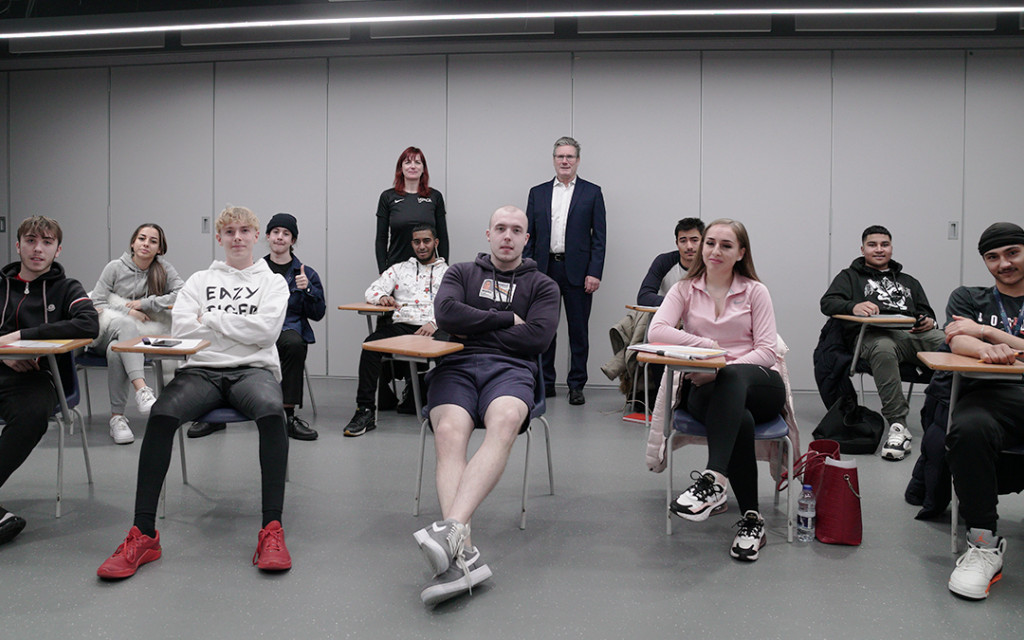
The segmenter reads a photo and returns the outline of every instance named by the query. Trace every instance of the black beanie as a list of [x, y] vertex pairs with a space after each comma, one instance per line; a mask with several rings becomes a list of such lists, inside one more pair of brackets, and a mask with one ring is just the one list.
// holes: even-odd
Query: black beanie
[[299, 237], [296, 218], [292, 215], [288, 213], [277, 213], [269, 221], [266, 228], [266, 234], [269, 235], [272, 229], [279, 227], [289, 230], [294, 238]]
[[991, 225], [981, 234], [978, 245], [979, 254], [983, 255], [990, 250], [1010, 245], [1024, 244], [1024, 229], [1015, 224], [1007, 222], [999, 222]]

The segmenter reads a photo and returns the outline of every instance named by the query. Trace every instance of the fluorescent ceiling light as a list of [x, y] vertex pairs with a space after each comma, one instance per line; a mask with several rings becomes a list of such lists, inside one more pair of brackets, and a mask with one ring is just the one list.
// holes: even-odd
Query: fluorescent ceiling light
[[637, 10], [483, 13], [395, 16], [315, 18], [282, 19], [250, 21], [228, 21], [194, 24], [161, 24], [145, 26], [0, 32], [0, 40], [99, 35], [195, 31], [221, 29], [247, 29], [288, 27], [401, 23], [422, 23], [468, 21], [594, 18], [669, 17], [812, 15], [910, 15], [1024, 13], [1024, 6], [982, 6], [976, 7], [832, 8], [716, 9]]

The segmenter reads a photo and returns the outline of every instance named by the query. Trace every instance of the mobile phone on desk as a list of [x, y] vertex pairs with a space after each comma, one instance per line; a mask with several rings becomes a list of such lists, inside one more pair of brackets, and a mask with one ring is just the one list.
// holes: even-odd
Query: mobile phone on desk
[[172, 347], [181, 344], [180, 340], [169, 339], [165, 338], [156, 338], [148, 341], [148, 346], [161, 347]]

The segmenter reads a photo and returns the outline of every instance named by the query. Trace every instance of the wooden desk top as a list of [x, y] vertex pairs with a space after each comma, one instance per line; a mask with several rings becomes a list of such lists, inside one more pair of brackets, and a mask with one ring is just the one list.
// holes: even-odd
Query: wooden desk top
[[[193, 348], [169, 347], [164, 347], [145, 345], [141, 343], [142, 337], [138, 337], [125, 340], [118, 342], [111, 346], [112, 350], [117, 352], [140, 353], [146, 354], [152, 356], [172, 356], [177, 357], [193, 355], [198, 352], [210, 346], [209, 340], [201, 340], [197, 346]], [[144, 336], [148, 338], [173, 338], [170, 336]]]
[[706, 369], [719, 369], [725, 367], [727, 363], [723, 356], [703, 360], [693, 359], [686, 359], [670, 357], [642, 351], [637, 351], [637, 359], [641, 362], [679, 367], [683, 366]]
[[659, 307], [655, 306], [648, 306], [632, 304], [626, 304], [625, 307], [627, 309], [647, 313], [654, 313], [658, 311]]
[[[32, 342], [40, 343], [38, 346], [28, 347], [15, 347], [7, 345], [0, 347], [0, 357], [5, 356], [37, 356], [53, 354], [63, 354], [85, 346], [94, 341], [90, 338], [80, 338], [78, 339], [46, 340], [32, 340]], [[47, 343], [45, 347], [42, 343]]]
[[834, 318], [855, 323], [872, 325], [909, 326], [915, 323], [916, 319], [911, 317], [903, 318], [897, 318], [884, 314], [872, 316], [861, 316], [841, 314], [837, 314], [832, 316]]
[[462, 343], [434, 340], [431, 336], [411, 335], [397, 336], [362, 343], [363, 349], [401, 356], [407, 356], [425, 358], [435, 358], [461, 351], [464, 347]]
[[397, 307], [379, 305], [362, 302], [356, 302], [340, 305], [336, 308], [340, 310], [347, 310], [356, 311], [362, 314], [378, 314], [383, 315], [397, 310]]
[[1018, 362], [1010, 365], [983, 363], [974, 358], [957, 354], [942, 352], [918, 352], [918, 357], [925, 365], [934, 370], [943, 371], [951, 371], [964, 373], [995, 374], [1004, 374], [1016, 376], [1024, 376], [1024, 363]]

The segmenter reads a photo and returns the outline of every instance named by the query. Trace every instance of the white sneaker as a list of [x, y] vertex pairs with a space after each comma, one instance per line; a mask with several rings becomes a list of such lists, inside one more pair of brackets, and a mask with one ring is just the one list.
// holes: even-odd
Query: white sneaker
[[968, 551], [957, 560], [956, 567], [950, 576], [948, 583], [948, 587], [951, 592], [965, 598], [977, 600], [988, 598], [990, 587], [1001, 578], [1001, 572], [1006, 544], [1005, 538], [999, 537], [995, 548], [977, 546], [968, 539]]
[[136, 391], [136, 401], [138, 408], [143, 415], [149, 414], [152, 407], [156, 401], [156, 397], [152, 389], [147, 385]]
[[135, 441], [134, 435], [129, 426], [127, 418], [122, 415], [114, 415], [110, 420], [110, 435], [116, 444], [129, 444]]
[[759, 556], [759, 550], [766, 545], [765, 523], [759, 512], [752, 510], [747, 510], [742, 519], [734, 525], [739, 528], [729, 552], [731, 557], [744, 561], [756, 561]]
[[725, 510], [727, 494], [725, 486], [717, 482], [715, 476], [709, 472], [702, 473], [695, 470], [690, 473], [694, 483], [668, 506], [671, 512], [685, 519], [698, 522], [706, 520], [710, 515], [715, 515]]
[[892, 423], [889, 428], [888, 437], [882, 448], [881, 457], [887, 460], [898, 461], [904, 459], [911, 451], [911, 444], [912, 436], [908, 429], [900, 423]]

